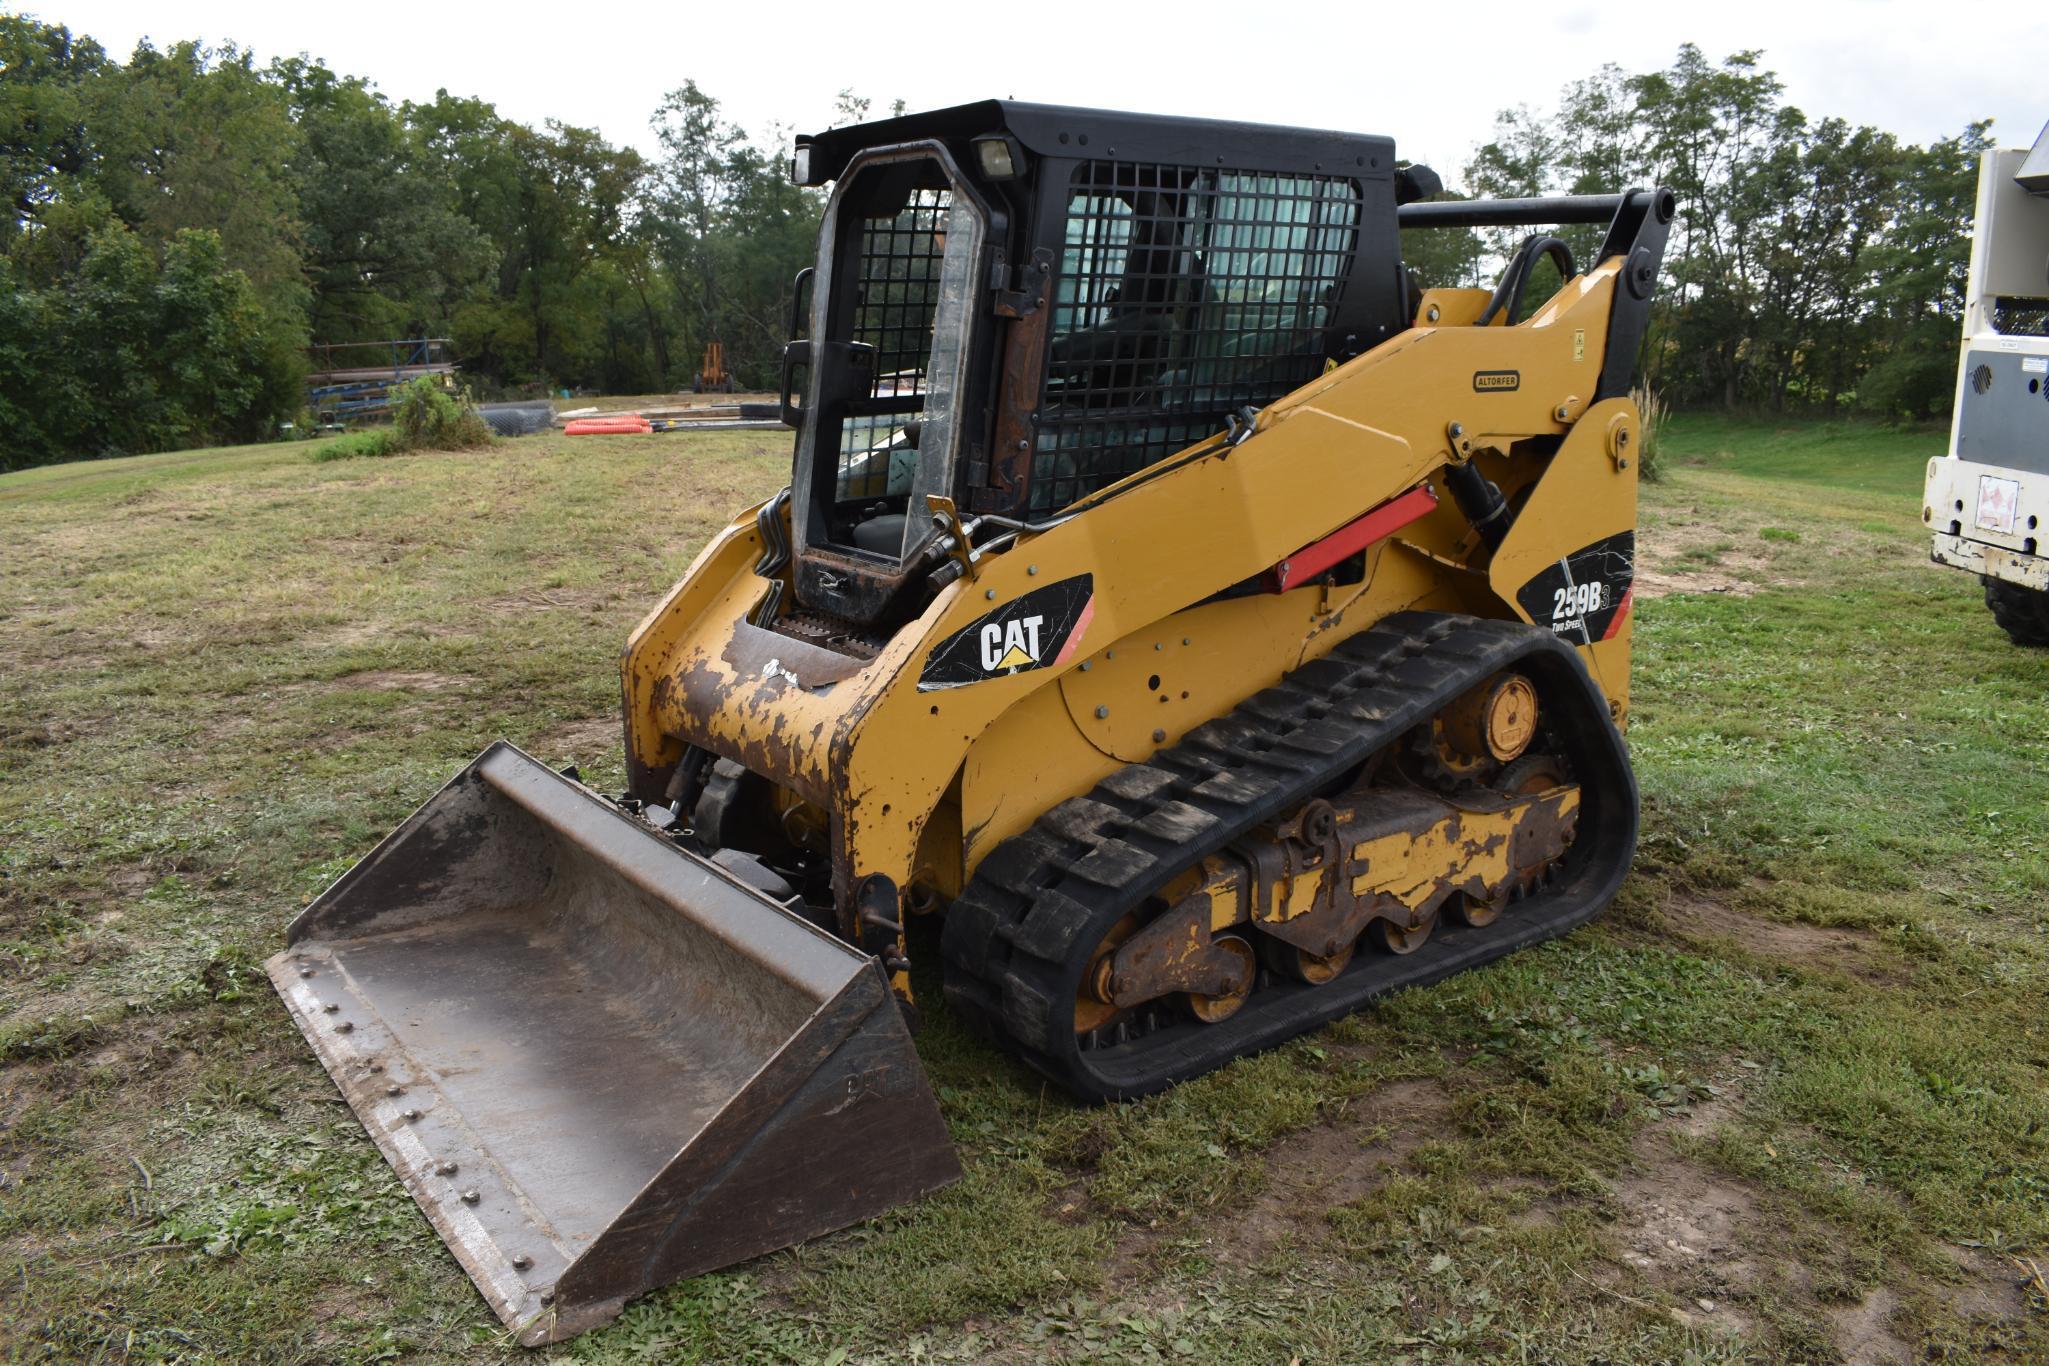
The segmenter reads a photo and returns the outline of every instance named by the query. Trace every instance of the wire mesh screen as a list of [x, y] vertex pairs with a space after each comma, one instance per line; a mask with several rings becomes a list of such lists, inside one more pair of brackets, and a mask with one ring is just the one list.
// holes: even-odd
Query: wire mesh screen
[[875, 373], [870, 398], [898, 400], [890, 414], [849, 416], [842, 422], [837, 499], [848, 499], [906, 492], [911, 478], [899, 432], [916, 415], [928, 388], [935, 313], [939, 304], [947, 232], [953, 209], [951, 190], [943, 186], [913, 189], [906, 201], [879, 215], [860, 219], [851, 341], [875, 347]]
[[1993, 324], [2000, 334], [2041, 337], [2049, 336], [2049, 300], [2014, 297], [1999, 297], [1994, 300]]
[[916, 471], [916, 452], [903, 437], [904, 416], [852, 416], [841, 421], [841, 461], [836, 492], [837, 499], [878, 499], [908, 491]]
[[1324, 364], [1326, 330], [1339, 305], [1359, 230], [1361, 195], [1357, 183], [1339, 178], [1130, 163], [1090, 163], [1078, 168], [1070, 192], [1063, 254], [1054, 292], [1045, 390], [1030, 486], [1032, 512], [1056, 509], [1221, 429], [1228, 414], [1246, 405], [1263, 406], [1312, 378]]

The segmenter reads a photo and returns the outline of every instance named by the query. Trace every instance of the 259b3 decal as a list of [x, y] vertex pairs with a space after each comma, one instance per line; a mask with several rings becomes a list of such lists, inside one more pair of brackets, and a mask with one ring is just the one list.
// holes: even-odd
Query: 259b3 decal
[[1517, 593], [1518, 602], [1531, 620], [1578, 644], [1588, 644], [1611, 637], [1627, 617], [1634, 577], [1634, 531], [1625, 531], [1593, 543], [1563, 558], [1529, 580]]
[[1612, 604], [1612, 592], [1606, 583], [1598, 581], [1562, 586], [1555, 589], [1550, 621], [1556, 623], [1577, 617], [1581, 618]]

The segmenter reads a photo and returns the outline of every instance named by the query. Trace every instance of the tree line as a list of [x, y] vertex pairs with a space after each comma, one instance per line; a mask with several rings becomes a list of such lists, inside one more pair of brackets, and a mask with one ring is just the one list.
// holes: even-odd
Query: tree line
[[[782, 349], [790, 281], [812, 254], [821, 195], [792, 185], [783, 168], [784, 129], [759, 142], [724, 117], [716, 100], [687, 81], [652, 115], [658, 150], [652, 157], [553, 119], [536, 128], [504, 117], [487, 101], [440, 92], [430, 102], [391, 101], [367, 82], [304, 56], [259, 63], [247, 49], [141, 45], [124, 63], [62, 26], [0, 13], [0, 191], [11, 213], [0, 229], [0, 469], [54, 459], [264, 438], [302, 409], [308, 344], [446, 335], [469, 383], [485, 395], [571, 387], [623, 394], [688, 386], [708, 340], [719, 339], [743, 384], [767, 383]], [[868, 104], [847, 92], [839, 99], [842, 118], [862, 117]]]
[[[306, 55], [261, 63], [245, 48], [141, 45], [124, 63], [65, 27], [0, 13], [0, 188], [11, 213], [0, 233], [0, 466], [266, 437], [302, 409], [308, 344], [447, 335], [468, 381], [485, 395], [571, 387], [622, 394], [687, 388], [706, 342], [719, 339], [743, 386], [770, 383], [785, 336], [790, 281], [811, 256], [823, 196], [788, 182], [785, 129], [754, 139], [688, 80], [653, 112], [653, 155], [551, 119], [536, 127], [503, 117], [489, 102], [439, 91], [431, 102], [396, 101]], [[1611, 66], [1567, 87], [1553, 110], [1509, 110], [1463, 172], [1463, 194], [1503, 195], [1670, 184], [1683, 205], [1646, 365], [1653, 382], [1682, 406], [1861, 408], [1885, 416], [1932, 416], [1948, 404], [1981, 123], [1925, 147], [1792, 108], [1756, 52], [1713, 64], [1688, 45], [1668, 70], [1633, 74]], [[1434, 282], [1479, 278], [1514, 244], [1498, 234], [1410, 234], [1409, 253]], [[842, 91], [839, 121], [868, 117], [868, 101]]]
[[[1680, 408], [1867, 413], [1885, 419], [1929, 419], [1946, 413], [1952, 400], [1980, 155], [1991, 143], [1989, 120], [1923, 146], [1835, 117], [1814, 118], [1782, 100], [1783, 86], [1754, 50], [1713, 63], [1689, 43], [1666, 70], [1632, 73], [1611, 64], [1565, 87], [1554, 108], [1507, 110], [1464, 169], [1465, 191], [1478, 197], [1610, 192], [1626, 186], [1667, 185], [1680, 201], [1642, 369], [1653, 390]], [[1476, 277], [1513, 247], [1506, 234], [1466, 233], [1415, 248], [1446, 282]], [[1561, 231], [1582, 263], [1599, 244], [1599, 227]]]

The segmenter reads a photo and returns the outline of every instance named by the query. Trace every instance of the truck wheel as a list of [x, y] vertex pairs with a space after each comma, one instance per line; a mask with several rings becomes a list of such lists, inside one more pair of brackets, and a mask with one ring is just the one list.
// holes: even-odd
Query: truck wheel
[[1997, 623], [2018, 646], [2049, 647], [2049, 592], [1987, 577], [1983, 579], [1985, 601]]

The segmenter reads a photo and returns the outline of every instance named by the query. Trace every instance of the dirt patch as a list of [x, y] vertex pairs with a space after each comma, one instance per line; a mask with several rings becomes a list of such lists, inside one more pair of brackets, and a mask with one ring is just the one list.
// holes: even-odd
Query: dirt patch
[[1435, 1081], [1395, 1081], [1348, 1105], [1335, 1119], [1279, 1141], [1269, 1161], [1268, 1182], [1249, 1204], [1215, 1231], [1212, 1239], [1218, 1258], [1240, 1266], [1251, 1264], [1286, 1242], [1320, 1238], [1328, 1212], [1359, 1200], [1382, 1182], [1387, 1169], [1401, 1164], [1418, 1147], [1447, 1129], [1450, 1098]]
[[[1686, 1155], [1694, 1144], [1720, 1131], [1742, 1107], [1741, 1078], [1732, 1078], [1725, 1087], [1668, 1119], [1641, 1130], [1633, 1145], [1640, 1169], [1614, 1186], [1613, 1199], [1620, 1210], [1611, 1241], [1614, 1258], [1664, 1295], [1663, 1311], [1685, 1327], [1749, 1338], [1757, 1336], [1758, 1320], [1745, 1302], [1773, 1288], [1781, 1272], [1757, 1250], [1767, 1245], [1757, 1195], [1741, 1182], [1703, 1167]], [[1606, 1288], [1628, 1300], [1625, 1284], [1606, 1284]]]
[[537, 757], [550, 761], [589, 763], [619, 755], [622, 745], [622, 722], [617, 712], [563, 723], [532, 737], [521, 746]]
[[1754, 955], [1792, 962], [1802, 966], [1844, 972], [1875, 982], [1897, 981], [1899, 976], [1873, 957], [1878, 940], [1870, 931], [1836, 927], [1824, 927], [1778, 921], [1750, 915], [1708, 897], [1679, 891], [1669, 896], [1661, 909], [1667, 924], [1682, 935], [1699, 939], [1728, 939]]
[[199, 729], [198, 739], [209, 748], [217, 747], [246, 734], [256, 727], [258, 717], [249, 713], [228, 713], [208, 722]]
[[1759, 580], [1773, 574], [1767, 558], [1752, 551], [1728, 547], [1734, 538], [1732, 531], [1708, 522], [1660, 520], [1639, 526], [1633, 594], [1646, 600], [1674, 593], [1710, 593], [1750, 596], [1766, 585]]
[[[1119, 1237], [1105, 1280], [1111, 1292], [1149, 1279], [1153, 1254], [1171, 1234], [1176, 1249], [1196, 1248], [1218, 1265], [1252, 1266], [1282, 1248], [1323, 1242], [1329, 1213], [1367, 1195], [1419, 1147], [1448, 1129], [1451, 1098], [1435, 1080], [1395, 1081], [1349, 1103], [1333, 1119], [1278, 1140], [1269, 1151], [1267, 1181], [1257, 1194], [1223, 1214], [1172, 1229], [1131, 1229]], [[1067, 1223], [1086, 1218], [1086, 1203], [1079, 1186], [1056, 1193], [1048, 1214]]]
[[1668, 1275], [1708, 1270], [1730, 1290], [1747, 1290], [1756, 1284], [1756, 1268], [1744, 1254], [1740, 1231], [1757, 1215], [1757, 1200], [1748, 1190], [1682, 1159], [1667, 1156], [1648, 1171], [1617, 1186], [1616, 1197], [1627, 1213], [1620, 1226], [1621, 1259], [1643, 1271]]
[[594, 613], [620, 600], [622, 594], [615, 588], [570, 588], [562, 587], [528, 592], [484, 601], [479, 605], [484, 612], [497, 616], [521, 617], [546, 612], [568, 611]]
[[2020, 1319], [2030, 1308], [2024, 1272], [2007, 1259], [1976, 1248], [1945, 1246], [1943, 1250], [1964, 1276], [1961, 1286], [1945, 1287], [1939, 1292], [1959, 1316], [1970, 1319], [2009, 1321]]
[[[1691, 1161], [1685, 1139], [1702, 1140], [1718, 1132], [1740, 1107], [1740, 1079], [1732, 1079], [1730, 1089], [1642, 1132], [1634, 1147], [1642, 1169], [1616, 1186], [1612, 1197], [1621, 1210], [1611, 1240], [1615, 1260], [1637, 1272], [1637, 1279], [1660, 1292], [1658, 1308], [1687, 1328], [1768, 1341], [1751, 1306], [1757, 1299], [1790, 1296], [1806, 1301], [1826, 1322], [1835, 1348], [1845, 1362], [1874, 1364], [1917, 1361], [1917, 1349], [1893, 1329], [1906, 1292], [1898, 1285], [1877, 1287], [1853, 1304], [1812, 1305], [1813, 1288], [1804, 1268], [1772, 1253], [1774, 1234], [1757, 1194], [1744, 1184]], [[1946, 1248], [1962, 1275], [1958, 1284], [1934, 1286], [1908, 1276], [1908, 1283], [1923, 1286], [1964, 1319], [2009, 1322], [2027, 1312], [2017, 1273], [2004, 1260], [1973, 1248]], [[1634, 1303], [1628, 1283], [1603, 1275], [1600, 1282], [1611, 1292]]]
[[1913, 1349], [1890, 1330], [1889, 1321], [1899, 1304], [1892, 1290], [1879, 1286], [1858, 1303], [1829, 1310], [1828, 1315], [1838, 1350], [1850, 1366], [1876, 1366], [1880, 1363], [1906, 1363], [1916, 1358]]
[[302, 642], [307, 646], [324, 649], [346, 649], [368, 644], [385, 638], [391, 629], [382, 623], [366, 622], [347, 622], [307, 635]]
[[1648, 1170], [1619, 1184], [1614, 1195], [1624, 1213], [1617, 1227], [1618, 1258], [1679, 1302], [1673, 1316], [1689, 1326], [1710, 1327], [1734, 1335], [1751, 1336], [1757, 1323], [1749, 1311], [1729, 1302], [1732, 1296], [1748, 1296], [1756, 1291], [1765, 1277], [1747, 1248], [1747, 1232], [1758, 1214], [1757, 1200], [1747, 1189], [1666, 1152]]
[[463, 687], [467, 680], [459, 677], [424, 671], [368, 670], [348, 674], [330, 681], [328, 688], [339, 690], [433, 692]]
[[1725, 1090], [1693, 1105], [1670, 1121], [1671, 1130], [1690, 1139], [1703, 1140], [1714, 1136], [1740, 1109], [1740, 1097], [1732, 1090]]
[[306, 632], [287, 626], [280, 631], [278, 639], [288, 639], [296, 645], [312, 649], [343, 651], [403, 642], [426, 640], [438, 641], [462, 638], [474, 634], [474, 623], [466, 617], [449, 622], [437, 622], [420, 618], [396, 624], [384, 621], [352, 621]]
[[1356, 1201], [1380, 1183], [1383, 1168], [1400, 1164], [1420, 1146], [1448, 1130], [1451, 1096], [1434, 1080], [1394, 1081], [1349, 1104], [1333, 1120], [1282, 1141], [1271, 1164], [1268, 1183], [1258, 1202], [1280, 1210], [1298, 1210], [1312, 1206], [1330, 1210]]
[[308, 1321], [323, 1328], [351, 1324], [376, 1324], [384, 1306], [371, 1295], [356, 1286], [327, 1287], [309, 1300], [304, 1311]]

